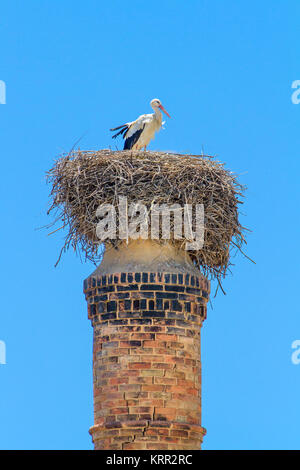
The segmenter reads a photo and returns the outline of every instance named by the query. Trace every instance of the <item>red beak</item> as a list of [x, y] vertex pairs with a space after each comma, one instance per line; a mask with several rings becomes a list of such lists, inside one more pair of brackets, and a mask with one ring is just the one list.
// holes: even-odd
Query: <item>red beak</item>
[[161, 104], [160, 106], [159, 104], [159, 107], [170, 119], [171, 117], [168, 113]]

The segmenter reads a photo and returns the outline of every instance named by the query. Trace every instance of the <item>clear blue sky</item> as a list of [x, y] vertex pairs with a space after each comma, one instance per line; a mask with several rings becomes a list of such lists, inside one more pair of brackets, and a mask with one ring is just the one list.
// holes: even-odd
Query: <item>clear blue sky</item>
[[300, 449], [299, 422], [300, 367], [291, 363], [292, 341], [300, 339], [299, 282], [299, 182], [300, 106], [291, 103], [292, 81], [300, 79], [299, 0], [256, 0], [249, 2], [196, 0], [132, 1], [12, 0], [0, 4], [0, 77], [7, 85], [7, 104], [0, 106], [1, 191], [2, 212], [0, 237], [2, 249], [0, 339], [7, 344], [7, 365], [0, 365], [0, 447], [4, 449], [92, 449], [88, 429], [93, 423], [92, 398], [92, 329], [87, 318], [82, 282], [94, 269], [92, 264], [83, 264], [71, 252], [65, 255], [58, 267], [53, 268], [63, 241], [60, 233], [50, 237], [36, 229], [49, 222], [46, 215], [49, 189], [45, 183], [45, 173], [59, 154], [70, 149], [78, 138], [85, 133], [80, 145], [83, 149], [107, 148], [112, 142], [108, 129], [149, 111], [149, 99], [159, 97], [172, 117], [149, 148], [218, 155], [248, 188], [241, 221], [253, 231], [248, 238], [247, 254], [257, 262], [256, 266], [237, 254], [231, 274], [224, 284], [227, 295], [217, 294], [202, 331], [203, 389], [203, 425], [208, 429], [204, 449]]

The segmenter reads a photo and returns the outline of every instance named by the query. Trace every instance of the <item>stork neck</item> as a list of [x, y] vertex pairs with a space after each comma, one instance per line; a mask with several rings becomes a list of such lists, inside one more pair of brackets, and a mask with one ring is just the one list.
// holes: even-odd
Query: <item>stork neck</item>
[[163, 117], [161, 112], [159, 108], [155, 107], [153, 107], [155, 113], [155, 117], [161, 122], [162, 121], [162, 117]]

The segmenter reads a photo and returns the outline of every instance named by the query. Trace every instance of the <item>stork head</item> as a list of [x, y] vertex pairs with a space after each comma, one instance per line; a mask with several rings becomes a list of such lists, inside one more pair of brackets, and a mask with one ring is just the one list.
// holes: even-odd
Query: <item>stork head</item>
[[171, 117], [168, 113], [164, 108], [161, 103], [159, 99], [153, 99], [150, 103], [151, 106], [154, 111], [158, 108], [162, 110], [170, 119]]

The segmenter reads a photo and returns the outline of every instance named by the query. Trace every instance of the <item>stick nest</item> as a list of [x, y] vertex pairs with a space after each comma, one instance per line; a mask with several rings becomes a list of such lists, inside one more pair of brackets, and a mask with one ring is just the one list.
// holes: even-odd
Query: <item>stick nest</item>
[[[55, 219], [49, 226], [59, 222], [63, 225], [57, 229], [67, 228], [67, 234], [60, 255], [71, 246], [76, 252], [83, 253], [85, 258], [99, 263], [103, 251], [96, 234], [97, 217], [95, 212], [101, 203], [117, 205], [119, 196], [126, 196], [129, 203], [141, 201], [149, 210], [153, 204], [181, 204], [204, 205], [204, 245], [202, 249], [188, 252], [194, 264], [205, 275], [212, 279], [216, 278], [220, 281], [226, 274], [229, 267], [232, 248], [242, 251], [242, 247], [245, 242], [244, 229], [239, 223], [238, 208], [245, 188], [237, 182], [237, 177], [231, 172], [225, 169], [223, 164], [210, 157], [205, 156], [183, 155], [159, 152], [117, 151], [104, 150], [96, 151], [82, 151], [78, 150], [59, 158], [53, 167], [47, 174], [47, 180], [52, 185], [51, 196], [52, 204], [48, 212], [56, 211]], [[122, 240], [105, 240], [105, 247], [118, 245]], [[187, 239], [176, 240], [172, 238], [170, 242], [181, 248]], [[164, 239], [159, 243], [165, 243]]]

